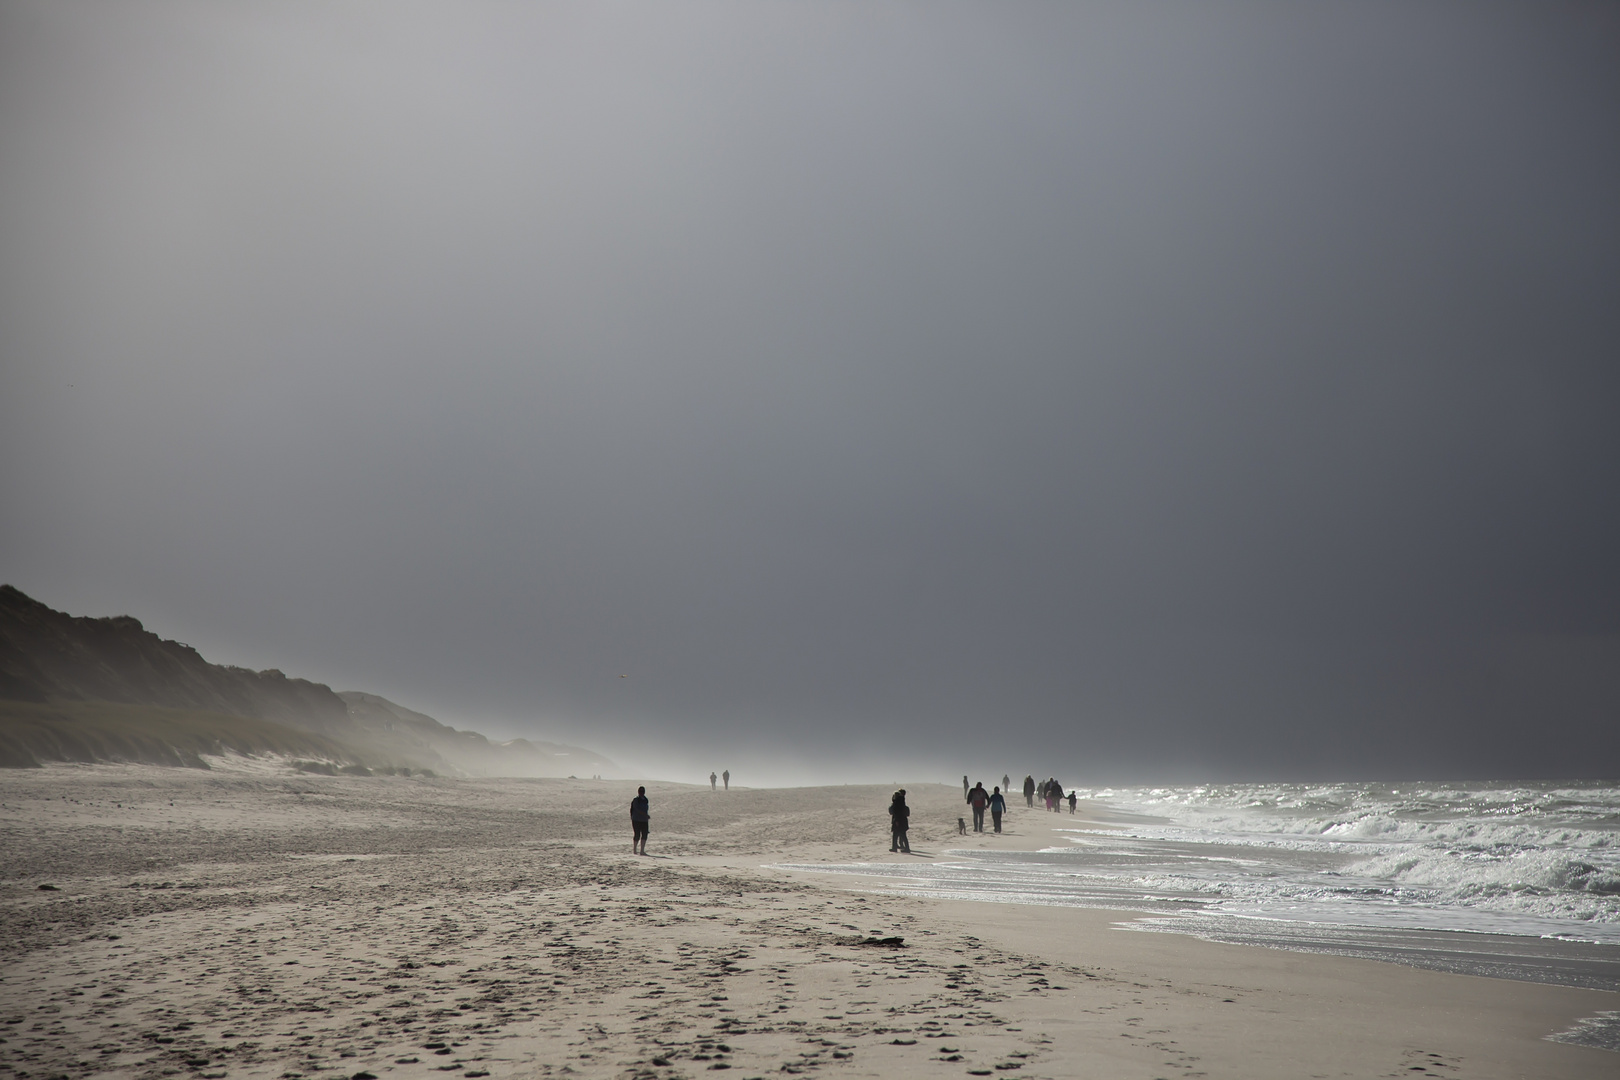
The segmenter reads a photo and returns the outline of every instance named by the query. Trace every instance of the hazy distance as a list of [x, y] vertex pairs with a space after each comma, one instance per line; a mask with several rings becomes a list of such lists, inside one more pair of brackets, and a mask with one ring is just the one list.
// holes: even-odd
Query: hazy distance
[[811, 781], [1041, 771], [1070, 783], [1136, 780], [1620, 776], [1620, 10], [1610, 3], [510, 4], [0, 3], [0, 23], [0, 579], [73, 614], [130, 614], [210, 658], [379, 693], [459, 727], [579, 743], [656, 775]]

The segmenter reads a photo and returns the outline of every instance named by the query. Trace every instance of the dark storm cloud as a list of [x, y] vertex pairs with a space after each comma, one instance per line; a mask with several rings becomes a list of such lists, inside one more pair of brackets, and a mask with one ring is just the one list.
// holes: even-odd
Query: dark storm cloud
[[1620, 521], [1616, 365], [1620, 326], [1620, 22], [1607, 5], [1180, 5], [288, 6], [6, 4], [0, 43], [0, 408], [6, 580], [79, 614], [127, 611], [217, 657], [379, 691], [466, 726], [594, 739], [611, 753], [867, 767], [828, 746], [944, 763], [1055, 760], [1094, 776], [1620, 772]]

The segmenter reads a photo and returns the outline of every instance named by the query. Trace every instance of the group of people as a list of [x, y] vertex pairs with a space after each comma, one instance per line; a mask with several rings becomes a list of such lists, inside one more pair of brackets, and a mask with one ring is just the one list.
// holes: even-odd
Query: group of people
[[986, 794], [982, 781], [975, 784], [973, 788], [966, 792], [965, 800], [972, 809], [973, 831], [984, 832], [984, 819], [986, 808], [991, 812], [994, 832], [999, 834], [1002, 830], [1002, 818], [1006, 805], [1001, 786], [995, 786], [993, 792]]
[[[1062, 784], [1053, 778], [1038, 784], [1031, 776], [1026, 776], [1023, 787], [1027, 805], [1033, 807], [1037, 794], [1042, 798], [1046, 810], [1053, 812], [1061, 812], [1062, 803], [1066, 800]], [[1070, 813], [1075, 813], [1077, 802], [1077, 793], [1071, 789], [1066, 797]]]
[[[1001, 784], [986, 793], [982, 780], [969, 787], [968, 776], [963, 777], [964, 799], [972, 809], [973, 831], [983, 832], [986, 810], [990, 813], [994, 833], [1001, 833], [1006, 804], [1003, 788], [1010, 788], [1010, 778], [1004, 774]], [[891, 852], [910, 854], [908, 834], [910, 810], [906, 802], [906, 791], [900, 788], [892, 796], [889, 811], [891, 822]], [[633, 837], [632, 848], [634, 854], [645, 855], [650, 823], [649, 804], [644, 786], [639, 788], [630, 806]], [[1064, 796], [1063, 786], [1053, 778], [1038, 784], [1031, 776], [1026, 776], [1023, 786], [1026, 803], [1033, 808], [1035, 796], [1039, 793], [1049, 811], [1060, 812]], [[718, 775], [710, 773], [711, 790], [715, 790], [717, 780], [723, 780], [729, 791], [729, 769]], [[1069, 791], [1067, 797], [1070, 814], [1074, 814], [1077, 804], [1077, 792]]]
[[[1003, 788], [1010, 790], [1010, 777], [1004, 775], [1001, 783], [986, 793], [982, 780], [970, 786], [968, 776], [963, 776], [964, 801], [971, 807], [974, 832], [983, 832], [986, 810], [990, 812], [993, 832], [1002, 833], [1002, 820], [1007, 806]], [[910, 812], [905, 800], [906, 792], [901, 788], [892, 795], [889, 811], [891, 819], [891, 852], [910, 853], [908, 834]], [[1066, 797], [1062, 786], [1054, 777], [1039, 783], [1031, 776], [1025, 776], [1024, 789], [1027, 804], [1033, 808], [1036, 794], [1040, 794], [1048, 811], [1059, 812]], [[1066, 796], [1070, 814], [1076, 813], [1077, 792], [1070, 790]]]

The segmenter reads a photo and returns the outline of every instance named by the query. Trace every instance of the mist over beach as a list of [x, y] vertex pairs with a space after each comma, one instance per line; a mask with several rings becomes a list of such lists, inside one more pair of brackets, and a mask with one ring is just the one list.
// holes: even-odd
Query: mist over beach
[[1086, 770], [1089, 782], [1608, 775], [1620, 773], [1617, 701], [1616, 306], [1615, 16], [1607, 6], [1336, 4], [1286, 12], [1261, 4], [1184, 4], [1162, 18], [1119, 4], [776, 9], [502, 8], [152, 4], [133, 10], [19, 2], [4, 6], [0, 440], [4, 580], [63, 611], [131, 615], [213, 659], [376, 692], [492, 737], [539, 736], [701, 768], [717, 752], [846, 767], [848, 746], [943, 767], [979, 739]]
[[420, 1080], [443, 1071], [477, 1078], [833, 1075], [1610, 1077], [1620, 1058], [1620, 685], [1620, 8], [1600, 2], [550, 4], [0, 1], [0, 1080]]

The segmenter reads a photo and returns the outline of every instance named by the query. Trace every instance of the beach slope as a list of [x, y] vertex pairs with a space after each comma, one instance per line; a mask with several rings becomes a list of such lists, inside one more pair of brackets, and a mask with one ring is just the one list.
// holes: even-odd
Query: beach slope
[[[631, 857], [626, 808], [634, 785], [597, 781], [293, 775], [263, 759], [231, 758], [205, 772], [140, 766], [57, 766], [0, 774], [5, 874], [0, 890], [0, 1067], [19, 1080], [92, 1077], [307, 1080], [580, 1076], [662, 1078], [730, 1070], [736, 1075], [1113, 1077], [1613, 1077], [1616, 1054], [1544, 1038], [1620, 1004], [1612, 993], [1421, 971], [1372, 961], [1221, 944], [1117, 929], [1130, 913], [953, 902], [858, 892], [863, 879], [773, 868], [784, 862], [888, 860], [884, 787], [749, 791], [652, 783], [651, 857]], [[911, 784], [914, 861], [936, 858], [957, 844], [1040, 844], [1052, 819], [1015, 808], [1006, 837], [955, 837], [960, 790]]]

